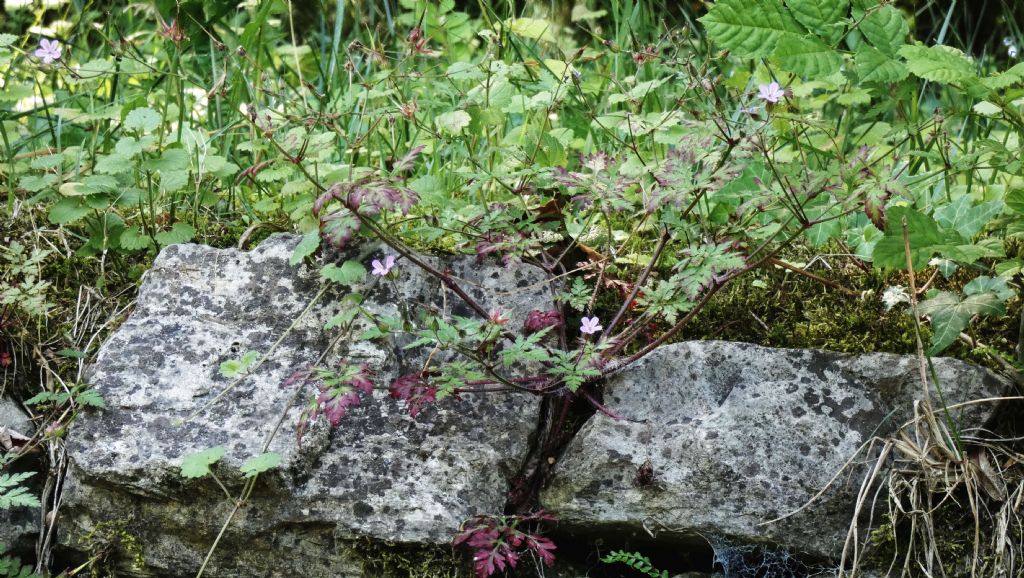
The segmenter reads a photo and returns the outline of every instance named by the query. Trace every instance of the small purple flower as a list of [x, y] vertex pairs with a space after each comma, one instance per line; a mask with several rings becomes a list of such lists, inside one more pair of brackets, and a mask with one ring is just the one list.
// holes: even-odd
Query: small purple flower
[[395, 255], [387, 255], [382, 263], [379, 259], [375, 259], [371, 262], [372, 268], [372, 274], [374, 275], [383, 277], [389, 273], [395, 264]]
[[42, 39], [38, 48], [34, 51], [34, 55], [42, 60], [46, 64], [50, 64], [55, 61], [60, 59], [62, 55], [62, 50], [59, 41], [54, 40]]
[[597, 315], [592, 317], [582, 317], [580, 330], [582, 334], [590, 335], [596, 333], [602, 330], [603, 328]]
[[769, 84], [765, 84], [759, 85], [759, 92], [758, 97], [770, 103], [776, 103], [785, 96], [785, 93], [778, 83], [773, 81]]

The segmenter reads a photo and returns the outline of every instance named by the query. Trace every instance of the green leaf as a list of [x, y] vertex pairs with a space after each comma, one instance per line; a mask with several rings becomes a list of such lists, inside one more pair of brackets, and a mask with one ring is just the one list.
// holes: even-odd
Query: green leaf
[[720, 0], [713, 5], [707, 14], [699, 19], [703, 24], [709, 40], [721, 47], [728, 49], [738, 56], [747, 58], [769, 57], [782, 37], [789, 35], [802, 35], [806, 33], [801, 26], [783, 6], [780, 0]]
[[69, 348], [65, 348], [57, 352], [57, 355], [64, 357], [79, 359], [85, 359], [87, 356], [87, 354], [81, 351]]
[[808, 78], [819, 78], [831, 75], [840, 70], [843, 62], [841, 55], [817, 38], [787, 35], [780, 39], [773, 56], [779, 63], [780, 67], [789, 72]]
[[551, 42], [555, 42], [557, 39], [554, 34], [554, 28], [552, 24], [546, 20], [531, 18], [513, 18], [505, 21], [502, 25], [512, 32], [523, 37]]
[[87, 389], [77, 392], [74, 398], [76, 402], [82, 405], [94, 407], [102, 409], [106, 408], [105, 402], [100, 394], [96, 391], [92, 389]]
[[250, 478], [276, 467], [281, 463], [282, 458], [281, 454], [274, 452], [268, 452], [249, 459], [240, 466], [240, 470], [246, 478]]
[[34, 472], [23, 472], [25, 473], [7, 474], [0, 474], [0, 510], [7, 509], [14, 507], [40, 507], [40, 501], [33, 495], [28, 493], [29, 489], [20, 485], [20, 484], [36, 473]]
[[143, 165], [143, 169], [165, 173], [187, 170], [189, 167], [189, 159], [187, 153], [184, 149], [176, 148], [164, 150], [159, 157], [147, 160]]
[[842, 19], [849, 13], [849, 0], [787, 0], [787, 4], [794, 17], [808, 30], [824, 37], [833, 43], [841, 38], [843, 31]]
[[965, 285], [963, 291], [965, 295], [972, 295], [984, 293], [990, 293], [996, 296], [1000, 300], [1005, 302], [1011, 298], [1015, 293], [1013, 289], [1008, 285], [1006, 278], [998, 277], [979, 276]]
[[1016, 276], [1024, 273], [1024, 260], [1015, 258], [1005, 261], [996, 264], [994, 268], [995, 273], [1001, 277], [1008, 279], [1011, 279]]
[[293, 251], [289, 259], [289, 264], [293, 266], [297, 265], [302, 262], [305, 258], [311, 255], [316, 251], [320, 244], [320, 233], [319, 229], [313, 229], [305, 234], [300, 242]]
[[855, 56], [856, 71], [861, 80], [865, 82], [891, 83], [900, 81], [906, 78], [910, 72], [902, 62], [892, 59], [877, 49], [861, 44], [857, 49]]
[[876, 244], [871, 257], [875, 267], [889, 269], [906, 269], [906, 264], [904, 235], [902, 221], [906, 217], [908, 224], [908, 235], [913, 266], [915, 271], [925, 268], [933, 255], [943, 249], [949, 244], [946, 236], [942, 234], [934, 220], [930, 217], [907, 207], [892, 207], [887, 210], [885, 236]]
[[927, 47], [919, 43], [914, 45], [905, 45], [897, 52], [906, 60], [906, 64], [910, 72], [921, 78], [931, 81], [946, 84], [955, 84], [976, 78], [975, 65], [959, 50], [950, 46], [939, 45]]
[[241, 358], [228, 360], [220, 364], [219, 371], [222, 376], [229, 379], [234, 379], [246, 371], [256, 362], [259, 357], [259, 353], [255, 351], [247, 351]]
[[934, 216], [936, 222], [944, 228], [954, 230], [966, 239], [971, 239], [998, 215], [1002, 213], [1005, 206], [1002, 201], [996, 200], [974, 205], [968, 196], [964, 195], [955, 201], [936, 210]]
[[933, 331], [931, 346], [927, 354], [935, 356], [956, 340], [974, 315], [1001, 315], [1005, 310], [1003, 303], [992, 293], [982, 293], [970, 295], [962, 300], [955, 294], [950, 292], [939, 292], [936, 296], [921, 303], [920, 308], [921, 313], [929, 316], [931, 320]]
[[19, 181], [18, 187], [27, 191], [35, 193], [40, 191], [55, 184], [58, 179], [57, 175], [51, 174], [45, 174], [43, 175], [23, 175]]
[[5, 33], [2, 34], [0, 34], [0, 48], [5, 48], [11, 45], [19, 39], [16, 35]]
[[121, 248], [127, 251], [136, 251], [150, 248], [153, 244], [152, 239], [141, 231], [139, 227], [132, 227], [124, 230], [120, 236], [118, 241]]
[[901, 46], [904, 45], [910, 29], [902, 13], [892, 5], [884, 5], [868, 14], [860, 24], [859, 30], [872, 45], [880, 51], [890, 57], [894, 57]]
[[325, 279], [344, 285], [351, 286], [362, 282], [367, 274], [365, 267], [361, 263], [352, 260], [348, 260], [339, 267], [333, 264], [329, 264], [321, 269], [321, 276]]
[[1002, 113], [1002, 108], [992, 102], [986, 101], [980, 101], [971, 108], [976, 113], [980, 115], [989, 117], [996, 116]]
[[124, 129], [131, 130], [142, 132], [150, 132], [156, 129], [161, 124], [161, 117], [159, 113], [153, 109], [144, 107], [145, 108], [137, 108], [130, 111], [124, 121]]
[[225, 448], [218, 446], [185, 456], [181, 466], [180, 475], [186, 478], [200, 478], [210, 474], [210, 466], [218, 462], [224, 456]]
[[195, 229], [189, 224], [182, 222], [178, 222], [173, 224], [170, 230], [161, 232], [155, 234], [156, 241], [162, 246], [184, 243], [192, 240], [196, 233]]
[[1024, 188], [1015, 188], [1007, 192], [1005, 198], [1006, 206], [1016, 213], [1024, 214]]
[[465, 111], [458, 110], [439, 115], [435, 118], [435, 122], [439, 129], [443, 132], [453, 136], [457, 136], [465, 128], [471, 123], [471, 116]]
[[83, 203], [80, 199], [74, 198], [64, 198], [57, 202], [50, 210], [48, 215], [48, 219], [52, 224], [59, 225], [65, 225], [76, 221], [82, 218], [91, 212], [90, 208]]

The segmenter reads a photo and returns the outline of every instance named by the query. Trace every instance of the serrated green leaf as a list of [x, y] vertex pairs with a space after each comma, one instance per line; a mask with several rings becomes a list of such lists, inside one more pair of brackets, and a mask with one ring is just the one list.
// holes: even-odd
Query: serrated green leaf
[[210, 466], [216, 463], [224, 456], [225, 448], [218, 446], [185, 456], [181, 466], [180, 475], [186, 478], [200, 478], [210, 474]]
[[903, 63], [893, 59], [876, 49], [862, 44], [857, 49], [855, 56], [856, 71], [861, 80], [865, 82], [891, 83], [901, 81], [909, 75], [909, 71]]
[[780, 0], [720, 0], [713, 5], [707, 14], [699, 19], [703, 24], [708, 38], [716, 45], [728, 49], [738, 56], [746, 58], [769, 57], [775, 49], [780, 39], [788, 35], [802, 35], [806, 33], [801, 26], [783, 6]]
[[503, 22], [503, 27], [520, 36], [528, 38], [550, 42], [555, 42], [557, 39], [554, 33], [555, 27], [547, 20], [532, 18], [512, 18]]
[[842, 19], [849, 13], [849, 0], [787, 0], [787, 5], [795, 18], [808, 30], [820, 35], [834, 44], [842, 35], [843, 31]]
[[144, 132], [151, 132], [161, 125], [161, 115], [156, 111], [148, 107], [132, 109], [126, 117], [124, 121], [124, 129]]
[[993, 103], [988, 101], [980, 101], [971, 108], [976, 113], [982, 116], [991, 117], [996, 116], [1002, 113], [1002, 109]]
[[249, 459], [240, 466], [240, 470], [246, 478], [250, 478], [276, 467], [281, 463], [282, 459], [281, 453], [273, 452], [268, 452]]
[[153, 245], [152, 239], [141, 231], [139, 227], [124, 229], [118, 241], [121, 248], [128, 251], [134, 251], [146, 249]]
[[95, 172], [106, 174], [120, 174], [127, 173], [133, 170], [134, 166], [131, 158], [120, 153], [117, 152], [102, 156], [97, 160], [95, 167]]
[[51, 174], [46, 174], [42, 175], [26, 175], [20, 178], [18, 185], [20, 188], [30, 192], [38, 192], [55, 184], [58, 179], [57, 175]]
[[19, 38], [15, 35], [7, 33], [2, 33], [4, 34], [0, 34], [0, 48], [5, 48], [11, 45]]
[[241, 358], [228, 360], [220, 364], [219, 371], [222, 376], [229, 379], [233, 379], [239, 376], [250, 368], [259, 358], [259, 353], [255, 351], [247, 351]]
[[171, 226], [170, 230], [157, 233], [154, 236], [157, 242], [162, 246], [184, 243], [191, 241], [194, 237], [196, 232], [193, 226], [183, 222], [178, 222]]
[[143, 168], [152, 171], [157, 171], [162, 173], [180, 171], [185, 170], [189, 168], [189, 159], [187, 153], [184, 149], [176, 148], [164, 150], [159, 157], [150, 159], [143, 163]]
[[954, 293], [942, 291], [932, 298], [922, 302], [919, 307], [921, 313], [930, 316], [933, 332], [929, 355], [936, 355], [956, 340], [974, 315], [1001, 315], [1005, 310], [1003, 303], [993, 293], [979, 293], [968, 296], [962, 300]]
[[52, 224], [61, 225], [72, 223], [82, 218], [91, 212], [91, 209], [87, 206], [78, 198], [64, 198], [57, 202], [50, 210], [48, 214], [48, 219]]
[[305, 258], [313, 254], [320, 245], [320, 233], [319, 229], [314, 229], [302, 236], [302, 239], [293, 251], [289, 259], [289, 264], [293, 266], [297, 265], [302, 262]]
[[106, 408], [105, 402], [100, 394], [93, 389], [86, 389], [77, 393], [74, 398], [76, 402], [82, 405], [103, 409]]
[[927, 46], [919, 43], [914, 45], [905, 45], [899, 49], [898, 54], [903, 57], [910, 72], [921, 78], [931, 81], [946, 84], [958, 84], [977, 77], [974, 65], [959, 49], [943, 45]]
[[903, 46], [909, 33], [909, 26], [904, 16], [898, 9], [891, 5], [884, 5], [868, 14], [861, 23], [859, 29], [866, 39], [877, 49], [890, 57], [894, 57], [901, 46]]
[[1016, 276], [1024, 273], [1024, 260], [1018, 259], [1017, 258], [997, 263], [994, 267], [994, 272], [1001, 277], [1008, 279], [1011, 279]]
[[325, 279], [344, 285], [351, 286], [362, 282], [367, 274], [365, 267], [361, 263], [351, 260], [347, 260], [340, 267], [331, 263], [321, 269], [321, 276]]
[[779, 40], [773, 55], [782, 69], [807, 78], [819, 78], [831, 75], [840, 70], [843, 61], [840, 54], [817, 38], [786, 35]]

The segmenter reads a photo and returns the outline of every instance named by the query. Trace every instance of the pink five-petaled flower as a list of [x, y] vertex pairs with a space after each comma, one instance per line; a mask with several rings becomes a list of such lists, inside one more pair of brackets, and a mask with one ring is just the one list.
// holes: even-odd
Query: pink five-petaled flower
[[58, 40], [54, 40], [42, 39], [38, 48], [34, 51], [34, 55], [42, 60], [46, 64], [50, 64], [55, 61], [60, 59], [62, 55], [62, 49]]
[[603, 328], [598, 317], [594, 316], [595, 317], [583, 317], [581, 320], [581, 325], [580, 329], [581, 333], [589, 335], [596, 333], [602, 330]]
[[770, 103], [777, 103], [785, 96], [785, 92], [778, 83], [773, 81], [769, 84], [765, 84], [759, 85], [759, 92], [758, 97]]
[[387, 255], [382, 263], [382, 260], [375, 259], [371, 262], [372, 268], [372, 274], [374, 275], [383, 277], [389, 273], [395, 264], [395, 255]]

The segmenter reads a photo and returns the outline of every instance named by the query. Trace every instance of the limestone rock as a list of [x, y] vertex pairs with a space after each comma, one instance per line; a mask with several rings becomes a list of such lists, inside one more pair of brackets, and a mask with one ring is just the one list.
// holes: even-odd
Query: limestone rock
[[[415, 420], [382, 389], [349, 412], [336, 432], [317, 425], [296, 446], [296, 424], [310, 390], [297, 392], [287, 379], [325, 356], [327, 366], [342, 359], [369, 364], [378, 387], [386, 387], [394, 377], [418, 370], [421, 362], [393, 343], [349, 342], [322, 328], [337, 313], [340, 294], [330, 292], [311, 305], [322, 285], [316, 270], [287, 263], [298, 237], [278, 235], [249, 252], [180, 244], [164, 248], [143, 280], [135, 312], [103, 346], [87, 379], [106, 399], [107, 410], [79, 417], [67, 439], [71, 463], [62, 516], [62, 545], [85, 551], [96, 546], [96, 529], [121, 528], [140, 545], [147, 569], [143, 571], [122, 563], [124, 575], [193, 576], [233, 506], [213, 479], [186, 480], [178, 474], [182, 456], [219, 445], [227, 452], [213, 471], [235, 496], [244, 483], [238, 465], [259, 453], [277, 427], [268, 449], [283, 454], [283, 465], [260, 476], [253, 495], [234, 517], [211, 560], [205, 576], [362, 576], [366, 551], [387, 544], [426, 546], [447, 544], [463, 520], [477, 513], [501, 513], [509, 477], [525, 457], [540, 403], [522, 395], [467, 396], [430, 405]], [[478, 265], [469, 257], [432, 261], [450, 269], [487, 306], [501, 305], [506, 316], [522, 321], [528, 311], [550, 301], [540, 271], [523, 265], [513, 269]], [[378, 316], [398, 316], [399, 310], [444, 309], [464, 315], [457, 298], [419, 270], [399, 259], [400, 276], [394, 284], [368, 276], [363, 306]], [[267, 362], [218, 400], [231, 381], [219, 375], [219, 364], [248, 352], [271, 353]], [[365, 264], [385, 253], [379, 245], [364, 245], [343, 256]]]
[[[848, 355], [822, 351], [772, 349], [746, 344], [708, 341], [680, 343], [660, 348], [634, 366], [612, 376], [605, 391], [605, 403], [613, 411], [633, 421], [616, 421], [599, 412], [588, 421], [564, 452], [551, 483], [541, 497], [542, 506], [560, 518], [560, 529], [583, 534], [656, 531], [660, 540], [681, 540], [697, 535], [739, 544], [772, 544], [819, 559], [833, 558], [841, 549], [851, 519], [860, 476], [841, 475], [822, 499], [800, 514], [777, 523], [761, 524], [800, 508], [826, 484], [867, 440], [891, 433], [912, 415], [912, 401], [921, 391], [916, 358], [886, 354]], [[935, 367], [949, 404], [999, 394], [1007, 384], [989, 371], [952, 359], [935, 359]], [[954, 419], [966, 426], [980, 426], [989, 416], [990, 404], [952, 411]], [[637, 472], [649, 460], [654, 473], [650, 484], [638, 483]]]

